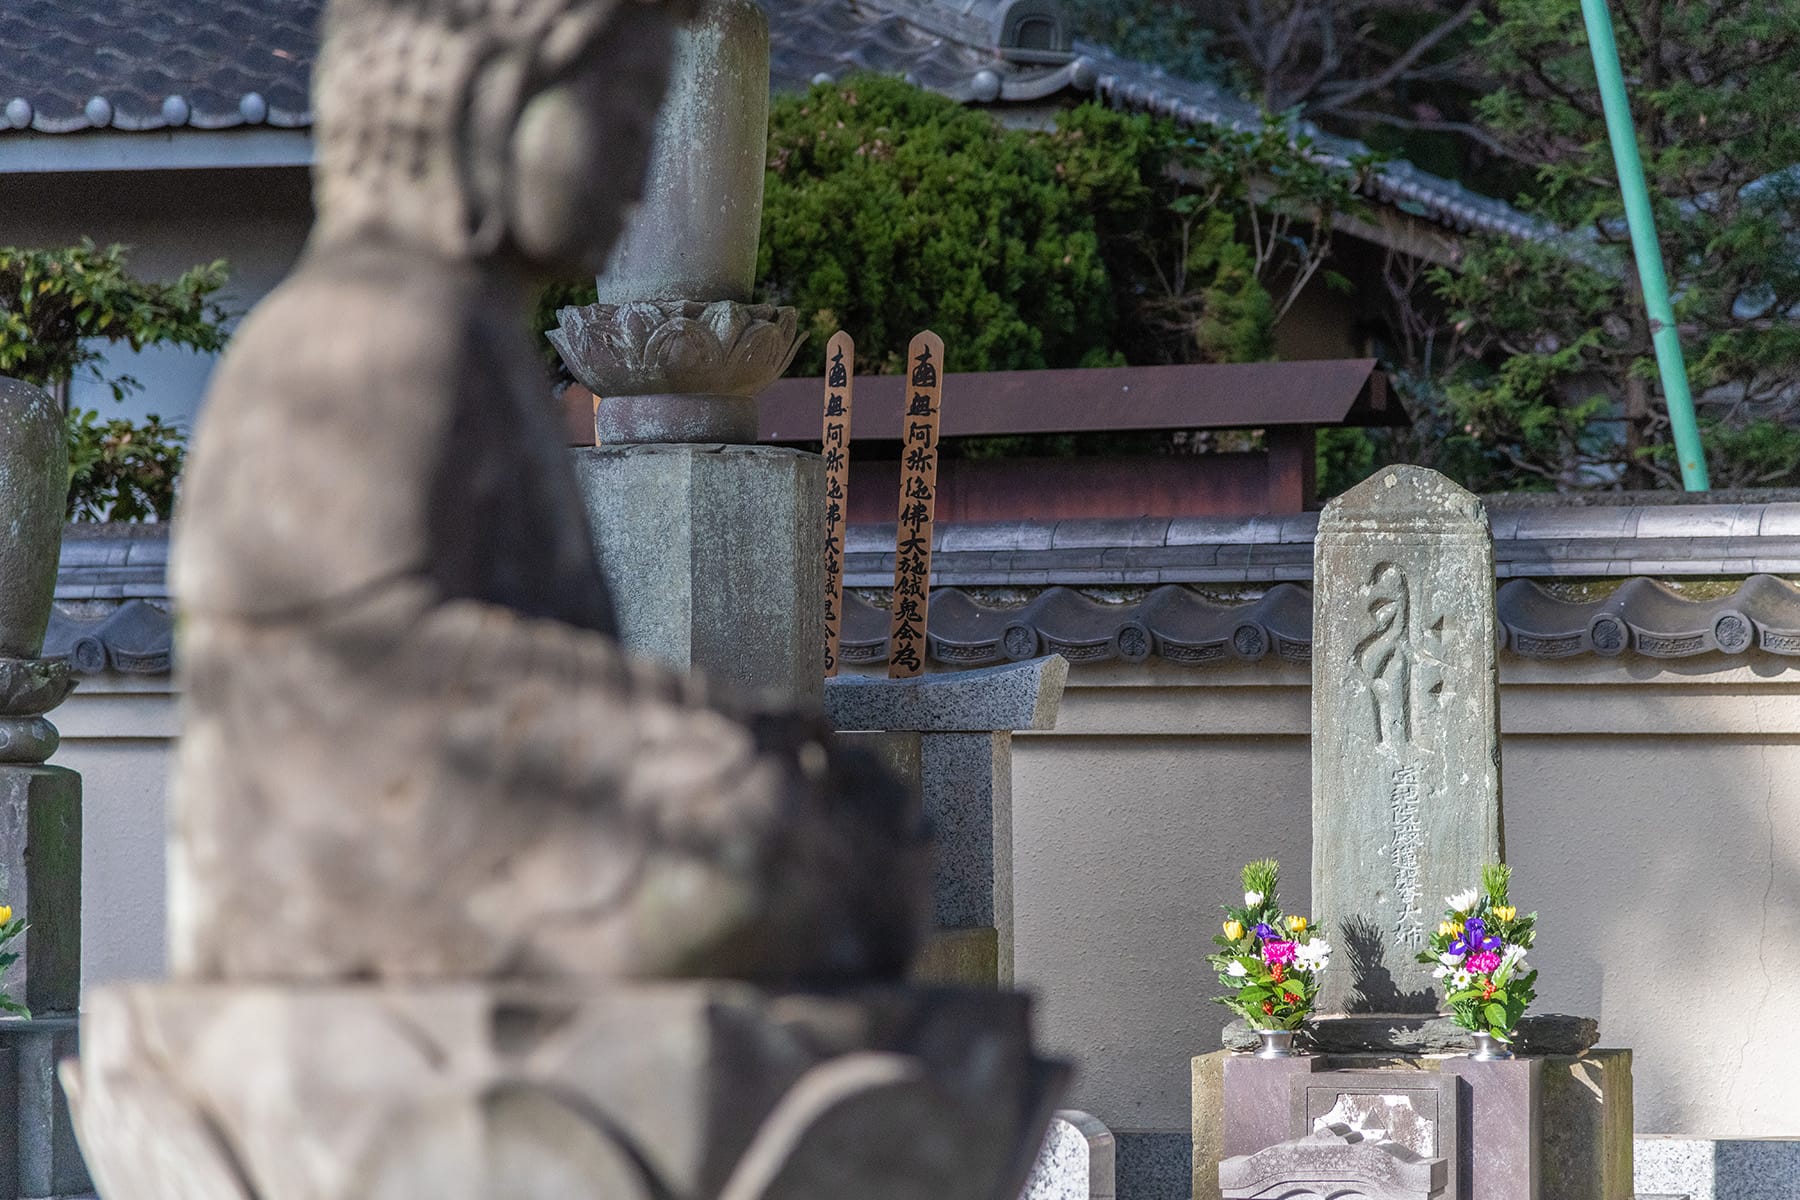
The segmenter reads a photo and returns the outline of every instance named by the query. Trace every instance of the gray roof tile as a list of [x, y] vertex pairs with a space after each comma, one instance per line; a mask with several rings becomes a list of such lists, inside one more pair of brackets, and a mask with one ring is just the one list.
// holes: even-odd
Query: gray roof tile
[[[309, 87], [321, 0], [10, 0], [0, 24], [0, 138], [18, 129], [66, 135], [96, 128], [144, 132], [178, 126], [218, 130], [262, 123], [287, 129], [311, 126]], [[1256, 107], [1209, 84], [1169, 77], [1158, 68], [1085, 45], [1074, 62], [1037, 64], [1007, 61], [995, 51], [987, 22], [969, 17], [966, 5], [933, 0], [759, 0], [771, 20], [771, 86], [780, 91], [802, 90], [820, 78], [837, 79], [858, 70], [902, 77], [964, 103], [979, 98], [978, 73], [1000, 78], [999, 103], [1037, 101], [1064, 91], [1093, 94], [1118, 106], [1161, 114], [1189, 126], [1251, 128], [1261, 120]], [[1533, 237], [1553, 232], [1500, 200], [1481, 195], [1401, 161], [1377, 171], [1370, 190], [1377, 201], [1405, 205], [1450, 228]], [[1368, 148], [1302, 124], [1321, 160], [1341, 163]]]

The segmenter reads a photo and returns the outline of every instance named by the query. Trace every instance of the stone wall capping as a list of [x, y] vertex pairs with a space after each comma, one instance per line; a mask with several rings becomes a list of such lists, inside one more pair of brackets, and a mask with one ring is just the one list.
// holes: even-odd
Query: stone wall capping
[[1792, 502], [1767, 504], [1763, 508], [1756, 532], [1763, 536], [1800, 536], [1800, 503]]
[[1145, 518], [1126, 520], [1107, 518], [1063, 519], [1054, 525], [1052, 548], [1102, 548], [1124, 546], [1161, 546], [1166, 544], [1171, 522], [1169, 518]]

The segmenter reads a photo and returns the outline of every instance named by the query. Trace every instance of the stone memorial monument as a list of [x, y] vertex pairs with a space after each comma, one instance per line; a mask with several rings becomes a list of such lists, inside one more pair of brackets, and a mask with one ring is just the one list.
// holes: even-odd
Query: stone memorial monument
[[[248, 318], [215, 375], [186, 480], [173, 563], [186, 724], [172, 790], [171, 983], [100, 988], [88, 998], [82, 1058], [62, 1072], [90, 1166], [106, 1200], [456, 1200], [825, 1200], [838, 1197], [1010, 1200], [1024, 1183], [1053, 1105], [1060, 1068], [1033, 1053], [1026, 1000], [1009, 992], [918, 989], [903, 983], [926, 922], [928, 850], [907, 794], [806, 712], [750, 711], [620, 647], [614, 606], [520, 316], [535, 275], [603, 263], [643, 172], [678, 11], [632, 0], [331, 0], [315, 79], [317, 228], [295, 273]], [[758, 613], [777, 638], [809, 611]]]
[[1492, 539], [1480, 501], [1433, 471], [1393, 467], [1327, 505], [1315, 542], [1315, 619], [1312, 701], [1313, 907], [1349, 967], [1324, 974], [1315, 1011], [1324, 1015], [1430, 1013], [1437, 1007], [1431, 967], [1414, 960], [1447, 897], [1478, 880], [1480, 865], [1502, 860], [1496, 620], [1489, 580], [1494, 578]]
[[47, 764], [60, 740], [47, 716], [74, 687], [67, 660], [41, 657], [54, 592], [68, 485], [63, 413], [55, 399], [38, 387], [0, 377], [0, 902], [26, 929], [6, 948], [20, 957], [0, 974], [0, 991], [31, 1011], [28, 1020], [0, 1014], [0, 1200], [61, 1196], [85, 1192], [87, 1180], [54, 1077], [54, 1062], [75, 1050], [75, 1013], [80, 999], [82, 815], [81, 777], [72, 770]]
[[[1628, 1200], [1631, 1187], [1630, 1051], [1592, 1049], [1599, 1033], [1592, 1019], [1528, 1015], [1520, 1024], [1514, 1061], [1469, 1059], [1469, 1036], [1438, 1010], [1440, 995], [1430, 967], [1415, 960], [1448, 895], [1479, 883], [1481, 865], [1503, 858], [1493, 552], [1486, 515], [1478, 499], [1431, 470], [1397, 466], [1383, 471], [1326, 506], [1315, 547], [1313, 690], [1313, 912], [1340, 951], [1324, 976], [1306, 1057], [1260, 1061], [1244, 1053], [1256, 1040], [1239, 1022], [1225, 1029], [1227, 1050], [1193, 1059], [1195, 1200], [1289, 1194], [1282, 1187], [1486, 1200]], [[1354, 1147], [1335, 1132], [1340, 1125], [1361, 1139]], [[1407, 1155], [1386, 1152], [1397, 1140]]]

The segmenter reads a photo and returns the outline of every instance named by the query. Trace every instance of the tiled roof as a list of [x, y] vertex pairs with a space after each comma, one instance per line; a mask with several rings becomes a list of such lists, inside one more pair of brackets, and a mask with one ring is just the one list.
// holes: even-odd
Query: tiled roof
[[[1077, 664], [1156, 657], [1185, 666], [1310, 661], [1311, 567], [1316, 515], [1307, 516], [942, 526], [937, 532], [928, 638], [930, 657], [945, 666], [982, 666], [1058, 652]], [[1635, 654], [1660, 659], [1760, 651], [1800, 657], [1800, 587], [1776, 575], [1800, 576], [1800, 502], [1535, 508], [1492, 510], [1499, 584], [1496, 607], [1507, 649], [1529, 659]], [[167, 526], [78, 528], [66, 539], [47, 654], [71, 656], [78, 671], [166, 672], [172, 636], [166, 588]], [[879, 664], [887, 655], [885, 591], [892, 578], [892, 527], [860, 526], [850, 530], [842, 659], [851, 664]]]
[[[96, 129], [147, 131], [183, 126], [210, 130], [245, 126], [310, 127], [308, 90], [322, 0], [9, 0], [0, 31], [0, 137], [17, 130], [64, 134]], [[1253, 128], [1261, 122], [1257, 108], [1213, 85], [1180, 79], [1092, 46], [1076, 45], [1065, 61], [1016, 61], [1001, 54], [972, 0], [760, 0], [770, 20], [772, 86], [789, 91], [858, 71], [904, 76], [919, 85], [965, 103], [1032, 103], [1064, 92], [1092, 94], [1122, 108], [1160, 113], [1190, 127]], [[1540, 237], [1552, 231], [1508, 205], [1400, 161], [1384, 165], [1371, 184], [1374, 199], [1455, 229]], [[1303, 125], [1322, 161], [1341, 162], [1364, 152], [1366, 147]]]
[[97, 128], [137, 131], [184, 126], [207, 129], [266, 124], [292, 128], [310, 124], [309, 85], [320, 0], [7, 0], [0, 28], [0, 127], [62, 134]]

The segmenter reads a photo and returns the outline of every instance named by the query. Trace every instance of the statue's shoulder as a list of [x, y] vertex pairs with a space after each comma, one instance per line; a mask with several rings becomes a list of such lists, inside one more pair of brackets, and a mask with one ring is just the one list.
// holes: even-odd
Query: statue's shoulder
[[214, 375], [197, 424], [194, 448], [183, 475], [174, 569], [176, 589], [193, 609], [268, 613], [346, 593], [377, 580], [422, 569], [431, 558], [429, 497], [442, 491], [437, 485], [463, 409], [497, 386], [504, 368], [483, 351], [481, 330], [499, 317], [483, 308], [481, 279], [466, 267], [377, 248], [310, 256], [245, 319]]

